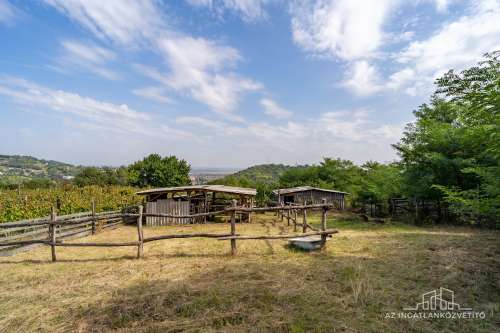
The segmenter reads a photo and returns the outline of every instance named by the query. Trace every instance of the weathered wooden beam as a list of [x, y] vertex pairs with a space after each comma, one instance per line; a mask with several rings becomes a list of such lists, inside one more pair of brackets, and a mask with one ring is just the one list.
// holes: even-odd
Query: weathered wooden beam
[[[218, 211], [203, 213], [199, 213], [187, 215], [176, 215], [172, 214], [148, 213], [143, 213], [143, 216], [163, 217], [172, 218], [185, 218], [198, 217], [216, 215], [222, 214], [228, 212], [225, 210], [222, 210]], [[135, 217], [139, 215], [137, 214], [124, 214], [122, 216], [126, 217], [133, 216]]]
[[[324, 206], [322, 210], [321, 226], [321, 230], [324, 231], [326, 230], [326, 220], [327, 210]], [[328, 235], [323, 234], [321, 235], [322, 243], [325, 244], [326, 242], [326, 236]], [[326, 199], [322, 199], [322, 203], [325, 204], [326, 204]]]
[[302, 225], [303, 229], [303, 233], [306, 233], [307, 229], [307, 211], [306, 209], [302, 209], [303, 217], [303, 221]]
[[39, 239], [35, 240], [28, 240], [18, 241], [4, 242], [0, 243], [0, 247], [9, 246], [27, 245], [36, 244], [50, 244], [50, 241], [48, 240]]
[[58, 242], [54, 245], [56, 246], [71, 247], [111, 247], [132, 246], [138, 246], [139, 242], [115, 242], [111, 243], [101, 242], [76, 243], [68, 243]]
[[300, 234], [286, 235], [273, 235], [251, 236], [232, 236], [234, 235], [217, 238], [219, 239], [217, 240], [254, 240], [277, 239], [284, 239], [302, 237], [318, 235], [328, 235], [338, 233], [338, 231], [333, 229], [328, 229], [324, 231], [323, 231], [304, 233]]
[[252, 208], [244, 207], [228, 207], [224, 210], [227, 211], [231, 211], [235, 210], [238, 212], [252, 212], [283, 211], [297, 209], [317, 209], [325, 207], [325, 208], [330, 209], [335, 207], [331, 204], [313, 204], [311, 205], [290, 206], [266, 207], [256, 207]]
[[92, 234], [94, 235], [96, 232], [96, 218], [95, 213], [96, 215], [96, 210], [95, 199], [92, 199], [91, 207], [92, 211]]
[[[234, 237], [236, 233], [236, 210], [233, 210], [231, 216], [231, 235]], [[231, 239], [231, 255], [236, 255], [237, 248], [236, 247], [236, 241], [235, 239]], [[232, 203], [232, 207], [236, 207], [236, 200], [233, 200]]]
[[51, 241], [51, 245], [50, 243], [51, 249], [51, 254], [52, 260], [54, 263], [57, 259], [56, 258], [56, 250], [55, 246], [56, 240], [56, 224], [55, 226], [56, 218], [56, 212], [54, 208], [55, 207], [52, 207], [51, 216], [49, 227], [49, 238]]
[[137, 219], [137, 226], [138, 238], [137, 247], [138, 245], [137, 254], [137, 258], [141, 258], [143, 255], [143, 249], [144, 237], [142, 225], [143, 207], [141, 204], [139, 207], [139, 215]]
[[0, 223], [0, 228], [9, 228], [26, 227], [39, 226], [43, 225], [47, 225], [51, 222], [48, 220], [39, 220], [41, 221], [28, 222], [24, 222], [4, 223]]
[[223, 237], [232, 236], [232, 234], [224, 234], [202, 233], [192, 233], [190, 234], [174, 234], [157, 236], [149, 237], [144, 238], [144, 243], [160, 240], [172, 239], [183, 238], [218, 238]]

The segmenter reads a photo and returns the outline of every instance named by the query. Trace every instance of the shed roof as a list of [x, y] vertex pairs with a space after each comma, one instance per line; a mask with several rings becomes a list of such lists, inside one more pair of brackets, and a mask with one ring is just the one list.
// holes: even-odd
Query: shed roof
[[349, 194], [348, 192], [336, 191], [338, 190], [333, 190], [318, 188], [310, 186], [299, 186], [301, 187], [288, 188], [284, 189], [280, 189], [273, 191], [275, 194], [279, 194], [281, 195], [286, 194], [290, 194], [302, 192], [311, 191], [311, 190], [323, 192], [338, 193], [345, 194]]
[[221, 185], [194, 185], [190, 186], [169, 187], [161, 188], [157, 188], [136, 192], [136, 194], [141, 195], [156, 194], [160, 193], [179, 192], [193, 191], [212, 192], [218, 192], [235, 194], [255, 196], [257, 191], [256, 189], [230, 186]]

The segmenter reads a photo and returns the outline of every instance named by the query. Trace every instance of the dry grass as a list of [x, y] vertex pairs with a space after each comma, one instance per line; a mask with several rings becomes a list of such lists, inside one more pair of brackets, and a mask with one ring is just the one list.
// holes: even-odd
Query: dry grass
[[[183, 239], [154, 242], [145, 245], [145, 259], [135, 260], [136, 248], [58, 248], [58, 263], [50, 263], [50, 248], [41, 248], [11, 257], [0, 258], [0, 332], [118, 331], [123, 332], [275, 331], [288, 332], [491, 332], [500, 329], [500, 233], [460, 228], [418, 228], [400, 224], [374, 225], [353, 220], [349, 215], [342, 215], [328, 221], [330, 227], [341, 229], [322, 251], [310, 253], [289, 249], [284, 241], [238, 241], [238, 256], [229, 256], [229, 242], [209, 239]], [[441, 286], [454, 290], [458, 302], [487, 313], [485, 320], [416, 320], [384, 319], [385, 312], [400, 311], [402, 307], [414, 305], [420, 294]], [[273, 234], [288, 231], [281, 223], [274, 223], [273, 215], [257, 215], [252, 224], [237, 225], [237, 232], [243, 234]], [[229, 225], [196, 225], [181, 227], [145, 228], [146, 235], [193, 231], [228, 232]], [[86, 238], [93, 241], [116, 241], [135, 240], [137, 231], [132, 227], [124, 227]]]

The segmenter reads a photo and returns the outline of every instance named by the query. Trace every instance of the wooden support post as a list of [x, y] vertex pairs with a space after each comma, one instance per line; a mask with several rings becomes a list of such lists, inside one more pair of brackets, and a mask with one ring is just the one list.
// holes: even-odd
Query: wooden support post
[[298, 216], [297, 211], [298, 210], [294, 209], [294, 232], [298, 231], [297, 230], [297, 220]]
[[[232, 211], [231, 220], [231, 234], [232, 236], [236, 235], [236, 211], [234, 210]], [[236, 255], [236, 249], [237, 251], [236, 245], [236, 241], [235, 239], [231, 239], [231, 255]], [[233, 199], [232, 204], [232, 208], [236, 207], [237, 204], [236, 200]]]
[[303, 228], [303, 233], [306, 233], [307, 231], [307, 209], [304, 209], [302, 210], [303, 214], [303, 224], [302, 222]]
[[[326, 229], [326, 223], [327, 207], [322, 207], [322, 212], [321, 227], [321, 231], [325, 231]], [[323, 244], [327, 243], [326, 242], [327, 235], [326, 234], [322, 234], [324, 235], [321, 235], [322, 243]], [[326, 205], [326, 199], [322, 199], [322, 204]]]
[[[250, 199], [249, 206], [251, 208], [255, 207], [254, 206], [254, 199], [253, 197]], [[252, 212], [249, 212], [248, 215], [248, 223], [251, 223], [252, 217]]]
[[[281, 209], [281, 219], [282, 223], [284, 219], [284, 211], [285, 210]], [[284, 207], [284, 203], [281, 203], [280, 207]]]
[[[290, 210], [287, 210], [287, 225], [290, 226]], [[290, 206], [290, 204], [287, 205]]]
[[[281, 197], [278, 189], [278, 198], [277, 205], [279, 206], [281, 203]], [[280, 217], [279, 216], [279, 211], [276, 211], [276, 216]]]
[[55, 221], [56, 223], [56, 215], [57, 217], [56, 211], [54, 207], [52, 207], [51, 210], [50, 222], [49, 227], [49, 233], [51, 249], [51, 254], [52, 260], [54, 263], [57, 259], [56, 258], [56, 226]]
[[[204, 196], [204, 213], [207, 213], [208, 211], [208, 201], [207, 192], [205, 191], [203, 192]], [[204, 216], [203, 219], [203, 223], [207, 223], [207, 216]]]
[[96, 213], [96, 208], [95, 201], [96, 200], [92, 199], [92, 219], [92, 234], [93, 236], [96, 232], [96, 217], [95, 219]]
[[143, 246], [144, 238], [142, 225], [143, 215], [142, 217], [143, 211], [143, 206], [141, 205], [138, 207], [139, 211], [139, 215], [137, 219], [138, 242], [137, 258], [141, 258], [143, 255]]

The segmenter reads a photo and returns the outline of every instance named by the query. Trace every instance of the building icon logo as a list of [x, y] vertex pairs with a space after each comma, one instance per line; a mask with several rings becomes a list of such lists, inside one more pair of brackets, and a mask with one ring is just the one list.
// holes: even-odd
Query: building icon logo
[[485, 311], [473, 311], [472, 308], [463, 306], [456, 302], [455, 299], [454, 291], [441, 287], [440, 288], [421, 294], [421, 300], [413, 307], [404, 307], [403, 311], [395, 312], [385, 312], [385, 319], [461, 319], [485, 319], [486, 315]]
[[421, 302], [417, 303], [415, 307], [406, 307], [402, 310], [409, 311], [472, 311], [472, 308], [463, 307], [459, 304], [455, 302], [454, 291], [441, 287], [438, 289], [434, 290], [425, 293], [421, 295]]

